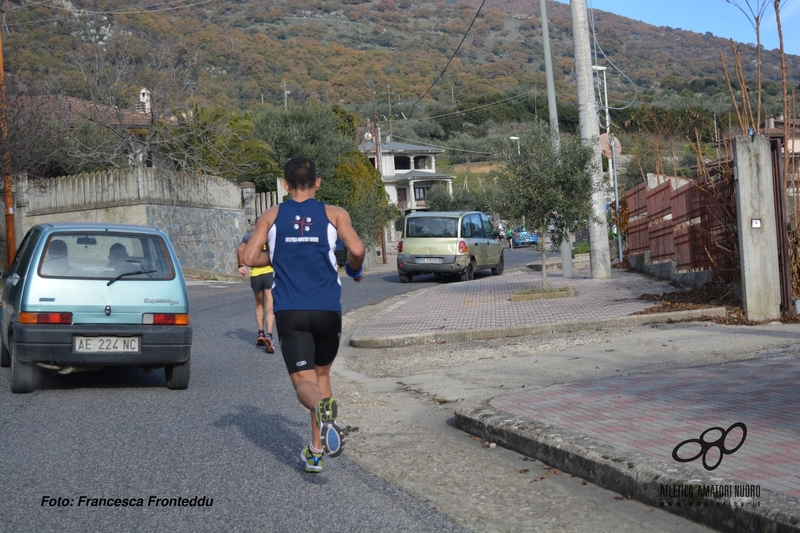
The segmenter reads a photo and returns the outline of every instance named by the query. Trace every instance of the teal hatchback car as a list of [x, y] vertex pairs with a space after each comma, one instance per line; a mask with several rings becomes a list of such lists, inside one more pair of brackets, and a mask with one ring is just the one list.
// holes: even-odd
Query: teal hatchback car
[[184, 390], [189, 384], [192, 334], [189, 311], [188, 291], [174, 250], [166, 234], [154, 228], [130, 225], [79, 223], [39, 224], [30, 229], [20, 245], [6, 279], [2, 299], [2, 316], [0, 362], [3, 367], [11, 367], [11, 391], [17, 393], [29, 392], [37, 388], [41, 372], [54, 371], [64, 374], [80, 370], [97, 369], [106, 366], [140, 366], [148, 369], [164, 367], [167, 388]]

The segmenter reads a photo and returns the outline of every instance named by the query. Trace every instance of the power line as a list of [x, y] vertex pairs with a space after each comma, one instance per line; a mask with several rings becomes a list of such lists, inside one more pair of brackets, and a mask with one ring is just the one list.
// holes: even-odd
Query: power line
[[416, 143], [421, 145], [430, 147], [439, 148], [449, 151], [453, 151], [483, 155], [492, 155], [492, 152], [483, 152], [467, 150], [432, 144], [419, 141], [414, 139], [410, 139], [397, 136], [395, 138]]
[[411, 120], [408, 122], [420, 122], [460, 115], [488, 107], [523, 98], [532, 94], [535, 91], [531, 90], [531, 91], [486, 104], [481, 105], [470, 109], [456, 111], [442, 115]]
[[[589, 17], [591, 28], [592, 37], [594, 45], [595, 65], [598, 65], [597, 56], [598, 49], [604, 59], [618, 72], [623, 75], [628, 82], [633, 86], [634, 92], [634, 97], [629, 103], [622, 107], [616, 107], [608, 106], [607, 101], [605, 106], [609, 109], [618, 110], [623, 110], [633, 106], [638, 98], [638, 89], [633, 81], [619, 68], [611, 60], [602, 49], [597, 38], [594, 16], [594, 9], [592, 6], [591, 0], [589, 0]], [[599, 95], [599, 77], [595, 76], [598, 92]]]
[[462, 38], [460, 43], [453, 53], [440, 73], [430, 86], [418, 99], [412, 106], [410, 116], [412, 116], [417, 103], [419, 103], [438, 82], [444, 74], [461, 47], [478, 17], [486, 1], [487, 0], [483, 0], [476, 13], [473, 19]]

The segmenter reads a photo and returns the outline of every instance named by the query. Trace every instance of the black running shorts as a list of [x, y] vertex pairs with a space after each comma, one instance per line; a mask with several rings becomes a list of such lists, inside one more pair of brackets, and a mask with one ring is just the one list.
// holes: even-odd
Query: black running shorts
[[258, 275], [250, 278], [251, 288], [255, 293], [264, 291], [271, 290], [273, 282], [274, 272], [270, 272], [264, 274]]
[[340, 312], [333, 311], [305, 310], [285, 310], [275, 314], [277, 331], [284, 360], [289, 374], [303, 370], [313, 369], [317, 366], [325, 366], [331, 364], [337, 355], [341, 334], [342, 316]]

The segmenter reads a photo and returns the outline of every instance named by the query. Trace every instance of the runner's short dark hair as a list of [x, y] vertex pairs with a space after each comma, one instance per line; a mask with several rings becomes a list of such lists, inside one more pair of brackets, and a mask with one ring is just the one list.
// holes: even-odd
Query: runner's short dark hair
[[315, 186], [317, 175], [316, 165], [312, 159], [305, 157], [297, 157], [288, 161], [284, 168], [284, 177], [288, 184], [290, 189], [294, 190], [298, 189], [302, 190], [309, 189]]

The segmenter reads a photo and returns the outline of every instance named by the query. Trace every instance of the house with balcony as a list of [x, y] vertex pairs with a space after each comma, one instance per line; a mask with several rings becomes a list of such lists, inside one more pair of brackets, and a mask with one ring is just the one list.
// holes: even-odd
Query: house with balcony
[[358, 147], [361, 151], [367, 155], [374, 166], [377, 157], [380, 163], [377, 167], [381, 173], [385, 188], [392, 202], [396, 204], [402, 215], [415, 211], [428, 209], [426, 198], [433, 185], [442, 184], [447, 186], [449, 192], [452, 196], [452, 182], [454, 176], [436, 173], [435, 156], [445, 151], [444, 149], [427, 146], [390, 141], [378, 143], [377, 155], [375, 141], [368, 141]]

